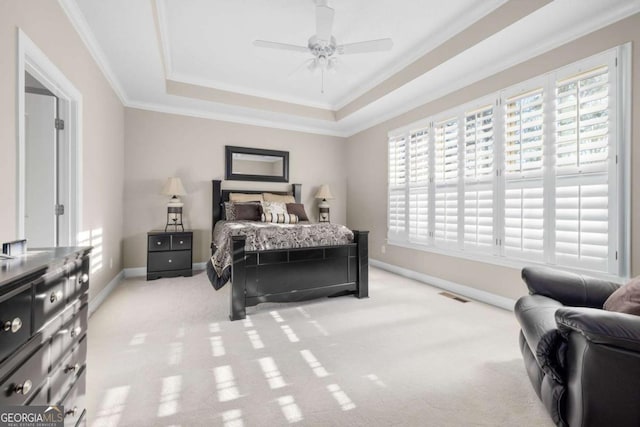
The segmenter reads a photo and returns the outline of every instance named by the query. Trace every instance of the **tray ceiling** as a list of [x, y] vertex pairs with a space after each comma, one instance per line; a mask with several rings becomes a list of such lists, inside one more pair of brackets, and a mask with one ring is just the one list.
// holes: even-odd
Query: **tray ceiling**
[[546, 51], [640, 10], [640, 0], [529, 0], [525, 2], [517, 0], [453, 0], [445, 2], [437, 0], [335, 0], [328, 3], [335, 11], [334, 35], [340, 44], [390, 37], [395, 42], [392, 51], [341, 56], [337, 72], [325, 74], [325, 92], [321, 93], [321, 76], [310, 72], [303, 64], [311, 54], [256, 48], [252, 43], [256, 38], [304, 46], [315, 31], [315, 3], [311, 0], [146, 0], [59, 0], [126, 106], [319, 133], [347, 136], [423, 103]]

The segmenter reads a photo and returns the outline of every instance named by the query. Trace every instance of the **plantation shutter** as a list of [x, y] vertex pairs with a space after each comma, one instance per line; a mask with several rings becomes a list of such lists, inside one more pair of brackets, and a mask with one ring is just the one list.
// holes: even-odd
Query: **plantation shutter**
[[555, 253], [556, 263], [600, 271], [607, 271], [609, 255], [609, 197], [608, 174], [610, 129], [609, 111], [610, 107], [610, 90], [609, 67], [603, 66], [556, 81], [556, 94], [557, 98], [555, 116], [556, 138], [556, 240]]
[[505, 167], [504, 171], [505, 187], [504, 214], [504, 234], [503, 247], [505, 256], [535, 260], [543, 260], [544, 250], [544, 214], [543, 169], [544, 117], [543, 104], [544, 98], [542, 88], [507, 99], [504, 108], [505, 143], [504, 148]]
[[389, 170], [388, 184], [389, 188], [388, 211], [388, 237], [391, 239], [406, 236], [406, 202], [407, 166], [407, 142], [405, 136], [389, 138]]
[[434, 128], [435, 168], [434, 178], [435, 186], [435, 212], [434, 239], [437, 244], [452, 246], [457, 245], [458, 239], [458, 179], [459, 157], [458, 153], [459, 139], [458, 118], [454, 118], [435, 123]]
[[428, 127], [411, 133], [409, 143], [409, 175], [410, 179], [409, 186], [409, 240], [413, 242], [426, 242], [428, 238], [429, 226], [429, 136]]
[[494, 111], [492, 106], [487, 106], [478, 110], [465, 113], [464, 162], [464, 248], [485, 250], [493, 245], [493, 200], [494, 196], [493, 185], [494, 157]]

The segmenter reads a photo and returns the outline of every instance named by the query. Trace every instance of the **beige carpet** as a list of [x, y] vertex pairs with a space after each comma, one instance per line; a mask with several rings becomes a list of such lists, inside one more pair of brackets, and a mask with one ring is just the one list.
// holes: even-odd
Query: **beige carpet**
[[92, 317], [89, 324], [88, 393], [89, 426], [282, 426], [292, 424], [308, 426], [552, 426], [527, 379], [517, 344], [518, 328], [513, 313], [476, 302], [463, 303], [438, 295], [439, 289], [374, 268], [370, 270], [370, 299], [359, 300], [351, 296], [293, 304], [264, 304], [248, 309], [248, 320], [229, 322], [229, 286], [215, 292], [202, 272], [191, 278], [162, 279], [148, 282], [142, 279], [124, 281]]

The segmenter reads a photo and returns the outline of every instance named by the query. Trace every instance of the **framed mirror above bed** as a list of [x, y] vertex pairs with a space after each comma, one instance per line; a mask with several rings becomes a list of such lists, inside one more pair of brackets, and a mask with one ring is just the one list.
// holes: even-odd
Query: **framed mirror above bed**
[[289, 152], [285, 151], [272, 150], [232, 146], [225, 146], [226, 172], [226, 180], [281, 182], [289, 182]]

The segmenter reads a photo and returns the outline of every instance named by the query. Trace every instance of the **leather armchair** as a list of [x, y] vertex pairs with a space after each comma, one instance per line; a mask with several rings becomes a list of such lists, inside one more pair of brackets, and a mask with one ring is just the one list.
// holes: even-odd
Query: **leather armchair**
[[618, 284], [577, 274], [539, 267], [522, 269], [522, 277], [531, 294], [518, 299], [514, 310], [521, 327], [519, 341], [527, 372], [534, 388], [556, 425], [561, 426], [640, 426], [640, 316], [607, 311], [601, 309], [608, 296], [618, 288]]

